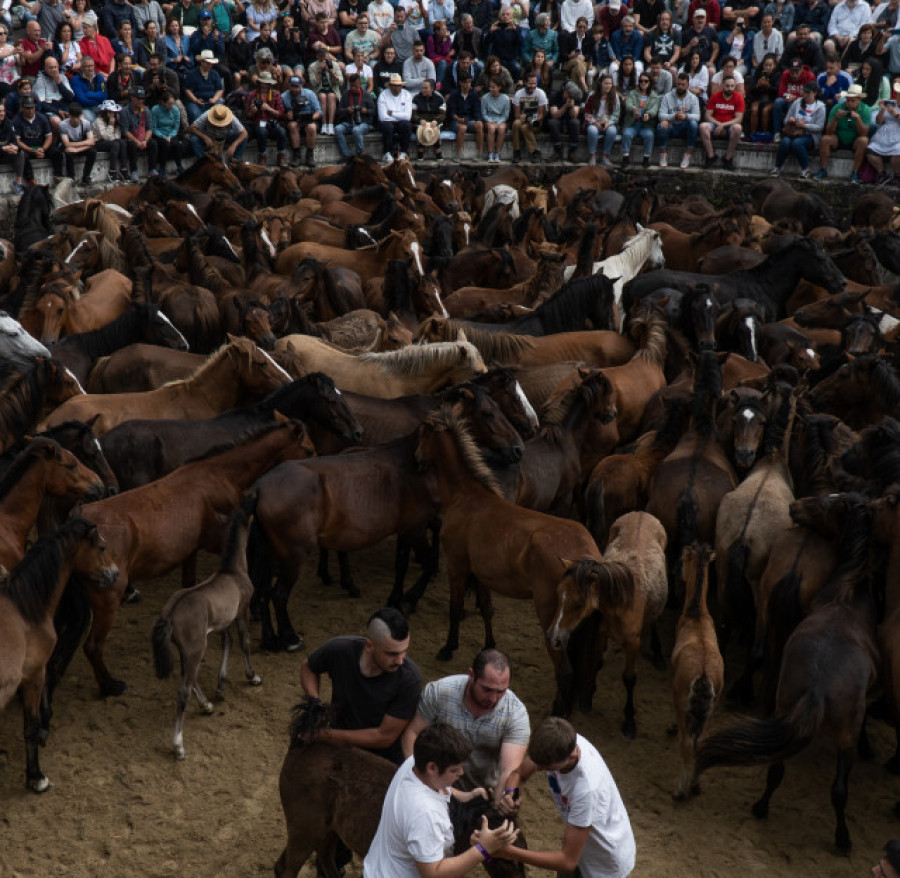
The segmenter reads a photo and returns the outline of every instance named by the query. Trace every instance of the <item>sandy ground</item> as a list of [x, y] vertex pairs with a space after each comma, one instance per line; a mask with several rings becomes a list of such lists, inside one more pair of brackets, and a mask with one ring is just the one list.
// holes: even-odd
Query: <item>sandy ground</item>
[[[288, 712], [298, 698], [301, 654], [255, 654], [254, 663], [264, 682], [259, 689], [245, 685], [239, 658], [232, 655], [230, 689], [212, 716], [202, 716], [193, 702], [185, 726], [186, 761], [176, 763], [170, 751], [175, 681], [158, 681], [153, 674], [149, 638], [152, 621], [178, 581], [174, 576], [141, 585], [145, 601], [121, 610], [110, 641], [109, 665], [131, 687], [123, 697], [102, 701], [86, 661], [79, 653], [58, 693], [53, 735], [42, 755], [42, 766], [54, 787], [41, 797], [25, 790], [20, 708], [14, 702], [0, 719], [0, 750], [8, 751], [0, 777], [0, 876], [41, 876], [194, 876], [269, 876], [286, 838], [276, 782], [287, 744]], [[619, 734], [624, 698], [620, 654], [613, 652], [601, 674], [592, 714], [575, 716], [577, 729], [595, 743], [611, 767], [631, 817], [639, 849], [635, 876], [867, 876], [885, 839], [900, 833], [891, 812], [900, 784], [881, 767], [893, 749], [893, 733], [884, 723], [870, 723], [876, 760], [855, 765], [850, 780], [849, 822], [855, 848], [849, 858], [835, 855], [829, 790], [834, 771], [833, 751], [824, 739], [790, 762], [783, 786], [774, 797], [769, 821], [755, 821], [749, 807], [764, 787], [764, 769], [721, 770], [706, 776], [701, 797], [677, 806], [670, 798], [678, 770], [675, 740], [666, 731], [673, 718], [669, 674], [656, 671], [644, 656], [637, 686], [638, 738], [629, 742]], [[387, 597], [393, 544], [352, 558], [363, 598], [351, 601], [336, 587], [318, 587], [308, 570], [292, 601], [292, 617], [312, 649], [334, 634], [361, 632], [367, 617]], [[495, 629], [499, 644], [513, 656], [513, 687], [536, 720], [547, 713], [553, 693], [550, 667], [531, 604], [497, 598]], [[460, 652], [446, 665], [432, 658], [445, 637], [447, 588], [442, 576], [423, 600], [412, 621], [412, 654], [427, 679], [465, 670], [483, 637], [480, 620], [471, 612], [463, 624]], [[531, 847], [559, 844], [562, 826], [537, 776], [529, 786], [522, 814]], [[218, 638], [212, 639], [202, 680], [211, 695], [220, 653]], [[674, 618], [666, 618], [664, 646], [671, 647]], [[301, 875], [315, 875], [310, 863]]]

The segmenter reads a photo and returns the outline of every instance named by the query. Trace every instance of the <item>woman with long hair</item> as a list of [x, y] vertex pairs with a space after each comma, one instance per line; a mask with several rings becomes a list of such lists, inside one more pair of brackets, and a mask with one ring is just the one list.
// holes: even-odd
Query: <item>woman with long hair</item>
[[900, 77], [894, 77], [893, 99], [880, 101], [880, 109], [875, 121], [877, 128], [869, 143], [866, 155], [869, 162], [878, 174], [876, 185], [882, 185], [888, 182], [891, 177], [885, 171], [885, 158], [890, 162], [892, 174], [892, 185], [896, 185], [900, 179], [900, 111], [897, 104], [897, 97], [900, 97]]
[[[54, 54], [57, 58], [62, 72], [69, 78], [75, 75], [78, 71], [82, 55], [77, 41], [74, 36], [74, 28], [70, 20], [62, 20], [56, 29], [54, 45]], [[0, 58], [2, 58], [2, 46], [0, 46]]]
[[193, 59], [190, 54], [188, 38], [182, 33], [181, 24], [176, 18], [170, 18], [166, 25], [166, 35], [164, 40], [166, 49], [166, 66], [176, 71], [182, 79], [193, 65]]
[[117, 56], [124, 54], [130, 56], [133, 62], [135, 61], [136, 48], [133, 36], [133, 28], [131, 22], [124, 20], [119, 23], [117, 30], [117, 37], [111, 42]]
[[616, 75], [615, 81], [616, 89], [619, 94], [627, 94], [637, 87], [637, 79], [634, 58], [630, 55], [624, 55], [620, 62]]
[[638, 79], [637, 87], [628, 93], [625, 104], [625, 115], [622, 139], [622, 166], [628, 163], [631, 143], [636, 136], [640, 136], [644, 146], [643, 167], [649, 167], [654, 140], [656, 121], [659, 109], [660, 96], [653, 90], [649, 73], [641, 73]]
[[502, 91], [511, 97], [515, 91], [515, 84], [509, 71], [503, 67], [499, 57], [495, 55], [489, 55], [485, 63], [484, 69], [478, 78], [475, 84], [477, 90], [483, 94], [488, 92], [490, 87], [490, 83], [493, 78], [499, 78], [502, 83]]
[[707, 66], [703, 62], [700, 53], [695, 50], [688, 54], [685, 62], [678, 72], [685, 72], [690, 78], [688, 90], [695, 94], [700, 102], [702, 114], [707, 98], [707, 91], [709, 83], [709, 74]]
[[749, 135], [758, 132], [772, 132], [772, 113], [778, 89], [777, 58], [772, 52], [764, 56], [760, 64], [748, 84], [747, 95], [750, 108], [746, 118], [746, 130]]
[[528, 75], [535, 75], [538, 80], [538, 87], [548, 91], [550, 86], [552, 73], [552, 65], [546, 59], [546, 52], [542, 49], [535, 49], [531, 62], [527, 66], [523, 73], [522, 84]]
[[621, 101], [612, 77], [608, 74], [600, 77], [595, 88], [586, 102], [584, 116], [590, 166], [596, 165], [596, 156], [599, 139], [603, 137], [603, 149], [602, 166], [612, 168], [611, 153], [616, 137], [621, 114]]
[[74, 40], [80, 41], [84, 37], [83, 26], [83, 21], [84, 17], [91, 9], [89, 0], [73, 0], [71, 7], [64, 12], [68, 20], [72, 23]]
[[874, 58], [868, 58], [862, 62], [855, 82], [863, 87], [865, 93], [862, 102], [869, 106], [870, 110], [873, 114], [879, 111], [881, 101], [891, 99], [891, 88], [890, 83], [884, 75], [881, 62]]

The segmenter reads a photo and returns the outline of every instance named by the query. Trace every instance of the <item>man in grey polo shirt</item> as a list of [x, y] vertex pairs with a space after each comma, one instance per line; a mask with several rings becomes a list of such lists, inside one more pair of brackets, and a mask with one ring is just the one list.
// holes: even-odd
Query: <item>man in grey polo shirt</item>
[[466, 790], [478, 787], [493, 788], [495, 803], [502, 797], [508, 775], [519, 765], [525, 754], [530, 732], [528, 713], [521, 701], [509, 690], [510, 664], [508, 657], [497, 649], [485, 649], [476, 656], [467, 674], [449, 676], [427, 684], [420, 698], [416, 716], [403, 733], [402, 742], [404, 757], [411, 755], [416, 738], [423, 729], [437, 722], [447, 723], [464, 734], [474, 748], [466, 762], [463, 780]]

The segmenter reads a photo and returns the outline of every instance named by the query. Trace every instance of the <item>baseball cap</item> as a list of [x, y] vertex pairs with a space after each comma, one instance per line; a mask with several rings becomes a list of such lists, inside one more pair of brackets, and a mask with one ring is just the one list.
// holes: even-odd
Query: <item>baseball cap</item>
[[705, 18], [706, 17], [706, 13], [704, 9], [697, 9], [693, 14], [693, 18], [701, 17]]
[[294, 86], [294, 85], [298, 86], [302, 86], [302, 79], [299, 75], [294, 75], [289, 78], [289, 85]]
[[803, 66], [802, 58], [796, 57], [791, 61], [790, 68], [793, 69], [801, 69]]
[[36, 106], [36, 102], [34, 96], [30, 94], [23, 94], [20, 99], [20, 105], [23, 107], [32, 107]]
[[198, 20], [208, 19], [212, 19], [212, 14], [208, 10], [204, 10], [199, 13]]

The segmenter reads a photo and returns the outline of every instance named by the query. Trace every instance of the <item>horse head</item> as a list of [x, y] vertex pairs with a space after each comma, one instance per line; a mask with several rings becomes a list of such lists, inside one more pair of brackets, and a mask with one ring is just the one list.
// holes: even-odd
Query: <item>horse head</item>
[[48, 494], [64, 498], [72, 504], [81, 499], [89, 501], [101, 499], [106, 494], [106, 487], [101, 477], [79, 461], [72, 453], [64, 448], [51, 438], [39, 437], [31, 442], [26, 450], [43, 461], [46, 466], [45, 489]]

